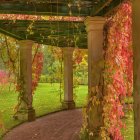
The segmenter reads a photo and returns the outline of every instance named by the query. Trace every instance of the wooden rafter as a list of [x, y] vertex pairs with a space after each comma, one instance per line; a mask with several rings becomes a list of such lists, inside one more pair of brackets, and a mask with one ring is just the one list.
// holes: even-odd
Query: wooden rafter
[[[34, 22], [30, 20], [15, 20], [17, 21], [9, 20], [0, 20], [0, 26], [3, 32], [2, 33], [4, 33], [4, 30], [6, 35], [9, 35], [17, 39], [26, 39], [33, 40], [38, 43], [56, 46], [63, 47], [69, 45], [70, 45], [73, 47], [78, 46], [76, 47], [82, 48], [86, 48], [87, 46], [87, 39], [86, 34], [85, 27], [83, 22], [70, 22], [72, 23], [66, 22], [67, 21], [61, 23], [60, 21], [56, 22], [52, 21], [53, 22], [45, 21], [34, 21]], [[28, 32], [28, 29], [31, 24], [32, 24], [32, 26], [30, 30]], [[59, 29], [58, 27], [59, 24]], [[0, 31], [1, 32], [1, 29]], [[14, 36], [15, 35], [17, 36]]]
[[[87, 40], [85, 28], [83, 21], [84, 20], [78, 21], [55, 21], [43, 20], [40, 18], [37, 20], [32, 21], [31, 19], [26, 20], [22, 20], [18, 19], [12, 20], [5, 19], [0, 19], [0, 32], [18, 39], [30, 39], [35, 41], [36, 42], [45, 44], [50, 45], [54, 45], [62, 47], [69, 45], [75, 47], [73, 46], [77, 46], [83, 48], [87, 48]], [[23, 0], [1, 0], [0, 5], [0, 14], [18, 14], [37, 15], [56, 16], [81, 17], [85, 18], [87, 16], [104, 16], [118, 5], [122, 2], [121, 1], [115, 0]]]
[[[103, 14], [105, 13], [101, 12], [104, 8], [109, 6], [111, 2], [116, 3], [111, 0], [58, 0], [38, 0], [40, 1], [34, 0], [7, 0], [2, 0], [0, 3], [0, 13], [13, 14], [24, 14], [41, 15], [45, 15], [64, 16], [86, 16], [105, 15]], [[110, 10], [109, 7], [107, 12]], [[119, 4], [120, 0], [118, 2]]]
[[[28, 3], [24, 1], [25, 2], [11, 2], [7, 1], [9, 2], [1, 2], [0, 5], [0, 13], [4, 13], [9, 14], [9, 13], [18, 14], [24, 14], [41, 15], [50, 15], [65, 16], [69, 16], [71, 11], [73, 16], [85, 16], [89, 15], [90, 9], [90, 7], [81, 7], [80, 14], [76, 5], [71, 6], [71, 8], [69, 7], [68, 2], [62, 3], [47, 2], [41, 3], [32, 2]], [[49, 0], [52, 1], [54, 0]]]

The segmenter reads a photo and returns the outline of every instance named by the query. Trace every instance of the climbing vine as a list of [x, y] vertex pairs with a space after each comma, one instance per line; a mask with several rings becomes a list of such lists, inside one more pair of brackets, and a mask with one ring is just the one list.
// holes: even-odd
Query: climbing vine
[[33, 78], [32, 83], [32, 93], [34, 93], [34, 90], [35, 92], [37, 85], [38, 87], [38, 84], [41, 74], [43, 66], [43, 61], [44, 59], [43, 54], [41, 50], [41, 45], [37, 44], [38, 45], [34, 45], [33, 47], [34, 55], [33, 53], [32, 68], [32, 80]]
[[[121, 129], [125, 126], [122, 121], [122, 117], [124, 116], [124, 110], [123, 106], [125, 97], [132, 95], [133, 74], [133, 65], [133, 61], [132, 56], [133, 58], [132, 47], [132, 27], [131, 29], [132, 22], [131, 13], [132, 15], [131, 3], [128, 1], [120, 5], [115, 14], [112, 16], [108, 18], [105, 29], [105, 37], [106, 35], [105, 42], [105, 61], [104, 82], [105, 86], [104, 91], [105, 91], [104, 104], [104, 114], [103, 114], [106, 131], [102, 131], [105, 133], [102, 133], [103, 137], [110, 137], [115, 140], [122, 140], [123, 138], [122, 134], [121, 133]], [[108, 133], [105, 132], [107, 131]]]
[[[132, 95], [133, 85], [133, 64], [132, 41], [132, 31], [131, 27], [132, 23], [132, 16], [131, 18], [132, 11], [131, 6], [131, 2], [125, 0], [116, 10], [112, 15], [108, 17], [105, 25], [104, 32], [104, 62], [103, 83], [102, 80], [100, 84], [92, 88], [91, 91], [93, 95], [89, 97], [87, 106], [84, 112], [84, 121], [83, 126], [81, 130], [81, 139], [85, 140], [86, 139], [92, 139], [97, 138], [105, 140], [122, 140], [124, 139], [122, 135], [121, 130], [126, 125], [121, 121], [125, 114], [123, 106], [125, 104], [124, 99], [127, 97]], [[102, 114], [102, 116], [96, 116], [98, 115]], [[95, 74], [98, 74], [97, 70]]]
[[[0, 54], [1, 58], [4, 64], [8, 74], [6, 75], [10, 76], [8, 78], [9, 83], [13, 83], [11, 84], [15, 85], [15, 89], [19, 94], [18, 99], [18, 103], [15, 108], [15, 112], [17, 112], [20, 104], [22, 95], [21, 96], [22, 87], [22, 83], [20, 77], [20, 73], [19, 62], [20, 58], [19, 53], [19, 48], [18, 41], [15, 39], [6, 36], [1, 34], [0, 51], [1, 49]], [[43, 54], [41, 50], [41, 45], [33, 45], [32, 50], [32, 84], [32, 94], [33, 94], [38, 84], [38, 83], [41, 73], [43, 65]]]
[[[59, 83], [59, 88], [58, 92], [60, 96], [60, 102], [64, 101], [63, 100], [64, 88], [64, 82], [63, 76], [64, 78], [63, 72], [64, 74], [63, 55], [63, 48], [56, 47], [52, 46], [44, 46], [44, 55], [46, 55], [45, 58], [44, 72], [43, 73], [46, 78], [46, 82], [50, 82], [52, 85], [55, 82]], [[88, 53], [84, 50], [83, 50], [76, 48], [73, 53], [73, 73], [74, 77], [73, 78], [74, 82], [73, 85], [74, 93], [74, 97], [76, 97], [77, 90], [79, 86], [77, 85], [82, 84], [87, 84], [86, 82], [87, 70], [87, 57], [86, 53]]]

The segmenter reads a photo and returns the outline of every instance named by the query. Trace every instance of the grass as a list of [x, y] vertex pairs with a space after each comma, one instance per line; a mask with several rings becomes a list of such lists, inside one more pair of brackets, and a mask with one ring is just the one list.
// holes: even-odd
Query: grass
[[[39, 84], [39, 87], [38, 87], [34, 96], [34, 98], [33, 105], [36, 111], [37, 116], [41, 116], [50, 112], [54, 112], [54, 111], [62, 109], [61, 108], [60, 98], [59, 89], [59, 84], [52, 84], [54, 85], [46, 84]], [[79, 107], [83, 107], [81, 106], [85, 105], [86, 101], [87, 91], [87, 86], [81, 86], [77, 89], [76, 94], [76, 106]]]
[[[33, 103], [34, 109], [35, 107], [37, 117], [43, 116], [44, 115], [55, 111], [62, 110], [59, 93], [59, 84], [51, 84], [53, 85], [46, 83], [40, 83], [33, 97], [34, 98]], [[2, 116], [0, 116], [0, 120], [3, 120], [4, 125], [6, 129], [7, 130], [8, 130], [17, 125], [21, 123], [20, 121], [16, 120], [13, 119], [13, 109], [17, 102], [17, 98], [18, 94], [14, 92], [10, 91], [10, 93], [8, 89], [6, 90], [4, 90], [4, 92], [0, 94], [0, 111]], [[81, 86], [77, 89], [76, 96], [76, 106], [78, 107], [82, 107], [86, 102], [87, 90], [87, 86]], [[1, 131], [3, 132], [0, 132], [0, 137], [5, 132]]]
[[[37, 89], [33, 98], [34, 98], [33, 105], [36, 111], [37, 118], [38, 117], [39, 117], [47, 114], [51, 112], [57, 111], [62, 109], [61, 106], [59, 94], [59, 84], [52, 84], [54, 85], [48, 84], [44, 84], [40, 83]], [[1, 117], [0, 115], [0, 121], [2, 118], [6, 130], [8, 130], [17, 125], [21, 123], [22, 122], [13, 119], [13, 109], [17, 102], [17, 93], [12, 92], [7, 90], [4, 91], [4, 92], [0, 94], [0, 111], [2, 115]], [[127, 128], [123, 130], [123, 134], [125, 138], [125, 140], [134, 140], [133, 135], [134, 137], [133, 124], [133, 117], [132, 112], [127, 112], [127, 119], [123, 120], [126, 122], [126, 126]], [[76, 95], [76, 105], [77, 107], [81, 107], [85, 105], [86, 104], [86, 100], [87, 92], [88, 91], [87, 86], [79, 86], [79, 89], [78, 87], [75, 97]], [[0, 135], [0, 136], [5, 132], [1, 130]]]
[[126, 114], [126, 119], [124, 120], [126, 125], [126, 128], [122, 130], [123, 136], [124, 134], [124, 139], [127, 140], [134, 140], [134, 120], [133, 122], [134, 119], [133, 118], [134, 116], [132, 111], [128, 111]]

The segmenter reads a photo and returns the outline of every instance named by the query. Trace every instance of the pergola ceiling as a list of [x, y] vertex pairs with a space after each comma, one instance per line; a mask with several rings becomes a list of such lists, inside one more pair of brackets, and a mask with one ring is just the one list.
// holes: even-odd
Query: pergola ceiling
[[[87, 46], [87, 41], [85, 28], [84, 24], [82, 20], [76, 21], [60, 21], [56, 20], [52, 21], [44, 20], [22, 20], [0, 19], [0, 32], [13, 37], [20, 40], [24, 39], [28, 39], [36, 41], [38, 43], [56, 46], [63, 47], [71, 46], [72, 47], [78, 46], [80, 48], [86, 48]], [[0, 5], [0, 14], [18, 14], [39, 15], [53, 16], [84, 17], [82, 18], [89, 16], [104, 16], [118, 5], [121, 1], [119, 0], [1, 0]]]
[[[64, 22], [58, 21], [45, 21], [41, 20], [32, 22], [33, 21], [27, 20], [18, 20], [15, 22], [7, 20], [1, 20], [0, 23], [0, 32], [6, 34], [15, 38], [19, 40], [27, 39], [36, 41], [37, 42], [43, 44], [51, 45], [53, 46], [66, 47], [70, 46], [73, 47], [77, 46], [81, 48], [85, 48], [87, 45], [87, 41], [84, 24], [81, 22], [72, 22], [62, 21]], [[30, 27], [32, 23], [32, 27], [33, 28], [29, 29], [29, 25]]]

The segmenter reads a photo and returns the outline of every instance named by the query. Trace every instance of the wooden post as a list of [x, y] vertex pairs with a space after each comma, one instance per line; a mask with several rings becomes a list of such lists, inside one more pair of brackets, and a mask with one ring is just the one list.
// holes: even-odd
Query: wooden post
[[134, 139], [136, 140], [140, 140], [140, 1], [138, 0], [133, 0], [133, 10], [132, 8], [133, 13], [132, 17], [133, 27], [133, 49], [134, 47], [133, 51], [134, 61], [133, 70], [134, 84], [133, 86], [134, 90], [133, 94], [134, 100]]
[[73, 59], [72, 61], [73, 56], [73, 52], [74, 48], [70, 47], [67, 47], [63, 49], [64, 61], [64, 98], [63, 107], [67, 109], [71, 109], [75, 108], [75, 103], [73, 99]]
[[[101, 138], [99, 133], [100, 131], [100, 129], [103, 125], [103, 119], [102, 115], [103, 111], [103, 104], [102, 106], [103, 95], [102, 91], [103, 87], [103, 71], [104, 67], [103, 48], [103, 29], [105, 21], [106, 20], [102, 17], [87, 17], [87, 19], [85, 21], [86, 28], [88, 36], [88, 83], [89, 97], [88, 101], [87, 114], [88, 118], [87, 119], [89, 133], [92, 135], [89, 135], [89, 139], [100, 140]], [[93, 100], [95, 100], [101, 103], [98, 104]]]
[[32, 99], [33, 101], [32, 92], [32, 47], [34, 42], [30, 40], [21, 40], [23, 41], [19, 41], [20, 49], [20, 78], [21, 86], [20, 99], [19, 103], [20, 103], [19, 109], [17, 115], [18, 119], [31, 121], [35, 120], [35, 111], [32, 106]]

